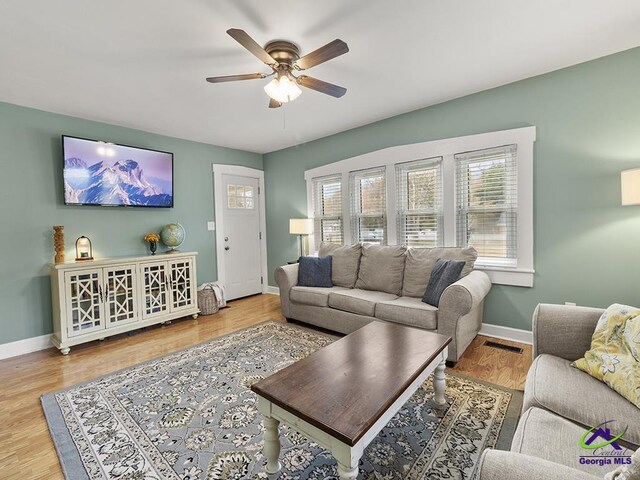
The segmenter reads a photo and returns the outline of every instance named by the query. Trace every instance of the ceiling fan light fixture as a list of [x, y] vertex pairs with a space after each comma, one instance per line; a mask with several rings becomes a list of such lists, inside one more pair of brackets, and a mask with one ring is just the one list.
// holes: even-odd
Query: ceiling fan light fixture
[[281, 103], [286, 103], [295, 100], [302, 92], [294, 80], [293, 80], [286, 74], [275, 78], [263, 88], [269, 97]]
[[265, 92], [271, 98], [268, 105], [270, 109], [279, 108], [285, 103], [295, 100], [302, 92], [301, 87], [307, 88], [339, 99], [346, 93], [347, 89], [306, 75], [294, 76], [292, 72], [305, 70], [324, 63], [348, 52], [349, 48], [344, 41], [337, 39], [301, 57], [299, 48], [295, 43], [284, 40], [272, 40], [262, 47], [242, 29], [232, 28], [226, 32], [243, 47], [271, 69], [272, 73], [256, 73], [207, 77], [206, 81], [210, 83], [221, 83], [270, 77], [276, 75], [274, 79], [264, 87]]

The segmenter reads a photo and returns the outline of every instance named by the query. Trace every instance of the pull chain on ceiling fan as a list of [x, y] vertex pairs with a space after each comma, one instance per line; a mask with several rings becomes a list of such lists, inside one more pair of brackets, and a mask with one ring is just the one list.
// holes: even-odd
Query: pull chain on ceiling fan
[[302, 92], [299, 86], [305, 87], [338, 98], [342, 97], [347, 89], [306, 75], [295, 76], [292, 72], [305, 70], [344, 54], [349, 51], [347, 44], [341, 40], [337, 39], [322, 47], [300, 58], [298, 46], [291, 42], [278, 40], [270, 42], [263, 48], [244, 31], [239, 29], [230, 29], [226, 32], [251, 53], [273, 70], [270, 74], [259, 73], [211, 77], [205, 79], [211, 83], [220, 83], [224, 82], [267, 78], [275, 75], [275, 78], [263, 88], [270, 98], [269, 108], [277, 108], [288, 102], [295, 100]]

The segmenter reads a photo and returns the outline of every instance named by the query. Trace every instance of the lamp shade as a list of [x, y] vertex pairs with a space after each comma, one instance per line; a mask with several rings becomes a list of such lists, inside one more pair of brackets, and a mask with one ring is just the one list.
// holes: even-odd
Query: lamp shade
[[623, 206], [632, 205], [640, 205], [640, 168], [621, 171], [621, 202]]
[[313, 231], [313, 219], [301, 218], [294, 219], [290, 219], [290, 234], [294, 235], [310, 235]]

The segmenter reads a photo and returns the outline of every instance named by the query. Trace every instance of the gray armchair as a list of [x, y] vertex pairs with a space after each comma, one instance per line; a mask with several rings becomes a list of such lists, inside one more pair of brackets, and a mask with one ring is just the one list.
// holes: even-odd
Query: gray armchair
[[601, 465], [581, 463], [579, 458], [591, 454], [579, 446], [579, 439], [587, 429], [606, 420], [618, 420], [629, 427], [619, 443], [626, 448], [629, 455], [640, 446], [640, 409], [602, 382], [571, 366], [571, 362], [582, 357], [589, 348], [595, 327], [604, 310], [593, 308], [559, 305], [539, 304], [533, 315], [533, 354], [535, 359], [528, 373], [524, 394], [523, 411], [509, 452], [490, 450], [484, 452], [477, 471], [477, 479], [482, 480], [587, 480], [602, 479], [605, 474], [615, 469], [617, 465]]

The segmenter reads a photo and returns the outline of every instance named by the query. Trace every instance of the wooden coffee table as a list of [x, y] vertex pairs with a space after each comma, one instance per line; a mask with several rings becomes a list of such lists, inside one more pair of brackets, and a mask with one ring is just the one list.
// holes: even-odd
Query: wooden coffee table
[[279, 424], [283, 422], [331, 452], [337, 461], [340, 480], [357, 479], [358, 465], [363, 451], [434, 370], [434, 402], [439, 405], [445, 404], [445, 362], [450, 338], [435, 333], [391, 323], [373, 322], [280, 371], [254, 384], [251, 388], [258, 396], [258, 409], [265, 416], [264, 454], [267, 459], [266, 472], [273, 476], [282, 468], [278, 459], [280, 451]]

